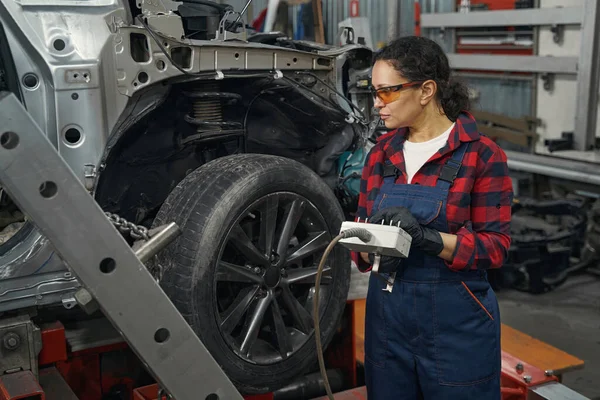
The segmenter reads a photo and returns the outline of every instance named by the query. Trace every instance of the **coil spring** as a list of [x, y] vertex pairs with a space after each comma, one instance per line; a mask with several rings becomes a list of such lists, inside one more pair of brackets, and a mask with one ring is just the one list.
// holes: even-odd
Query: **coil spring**
[[225, 136], [240, 135], [244, 133], [242, 124], [238, 122], [228, 121], [223, 121], [223, 109], [224, 105], [230, 105], [241, 100], [242, 96], [238, 94], [229, 92], [221, 92], [217, 82], [203, 84], [200, 90], [184, 92], [184, 95], [193, 100], [192, 113], [185, 116], [185, 121], [197, 127], [197, 134], [187, 137], [183, 142], [208, 140], [221, 138]]

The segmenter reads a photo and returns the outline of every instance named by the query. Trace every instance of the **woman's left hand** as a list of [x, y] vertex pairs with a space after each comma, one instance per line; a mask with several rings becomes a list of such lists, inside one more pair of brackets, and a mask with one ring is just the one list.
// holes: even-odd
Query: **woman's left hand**
[[437, 255], [441, 253], [444, 248], [444, 244], [440, 233], [436, 230], [422, 226], [412, 214], [408, 208], [400, 206], [398, 207], [391, 207], [380, 210], [370, 219], [370, 222], [375, 224], [383, 222], [389, 224], [400, 227], [412, 237], [412, 246], [432, 255]]

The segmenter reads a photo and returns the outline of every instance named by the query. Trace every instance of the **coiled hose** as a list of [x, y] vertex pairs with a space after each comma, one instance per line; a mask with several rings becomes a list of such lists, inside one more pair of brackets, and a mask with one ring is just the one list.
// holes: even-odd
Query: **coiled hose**
[[313, 310], [313, 320], [315, 331], [315, 336], [319, 366], [321, 375], [322, 376], [327, 395], [330, 400], [334, 400], [330, 385], [326, 371], [324, 359], [322, 343], [321, 340], [319, 307], [320, 301], [320, 284], [325, 264], [330, 253], [340, 240], [345, 238], [356, 237], [362, 241], [367, 242], [371, 240], [372, 235], [367, 229], [361, 228], [352, 228], [342, 232], [332, 240], [324, 252], [318, 267], [315, 283], [315, 292]]

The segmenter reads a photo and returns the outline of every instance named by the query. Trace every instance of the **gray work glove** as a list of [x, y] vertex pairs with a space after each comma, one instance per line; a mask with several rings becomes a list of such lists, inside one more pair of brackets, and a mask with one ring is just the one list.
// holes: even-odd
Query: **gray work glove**
[[406, 207], [399, 206], [386, 208], [377, 212], [369, 221], [375, 224], [383, 222], [394, 226], [398, 226], [406, 232], [412, 237], [412, 247], [419, 249], [428, 254], [436, 256], [440, 254], [444, 247], [441, 235], [438, 231], [421, 225]]

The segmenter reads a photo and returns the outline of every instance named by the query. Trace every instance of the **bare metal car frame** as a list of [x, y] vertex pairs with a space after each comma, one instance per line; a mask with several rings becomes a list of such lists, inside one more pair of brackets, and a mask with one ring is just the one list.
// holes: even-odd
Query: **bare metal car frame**
[[[249, 41], [244, 27], [235, 32], [225, 30], [227, 22], [242, 16], [228, 11], [220, 23], [214, 39], [201, 41], [183, 38], [182, 18], [174, 12], [178, 4], [167, 0], [142, 0], [134, 18], [130, 5], [120, 0], [18, 0], [1, 0], [0, 5], [0, 45], [5, 51], [2, 55], [6, 68], [8, 85], [26, 107], [29, 113], [88, 191], [94, 195], [112, 150], [135, 122], [152, 112], [164, 99], [164, 88], [172, 83], [223, 81], [238, 77], [267, 77], [292, 83], [295, 72], [304, 71], [314, 77], [312, 89], [314, 96], [333, 100], [347, 115], [347, 122], [360, 128], [358, 140], [365, 140], [368, 134], [369, 96], [357, 89], [357, 82], [367, 69], [350, 71], [344, 78], [344, 69], [349, 58], [371, 54], [364, 46], [352, 43], [341, 47], [311, 47], [300, 50]], [[67, 309], [76, 306], [74, 295], [81, 285], [55, 253], [50, 243], [29, 222], [10, 241], [9, 249], [0, 253], [0, 312], [62, 302]], [[136, 55], [135, 47], [141, 43], [143, 55]]]

